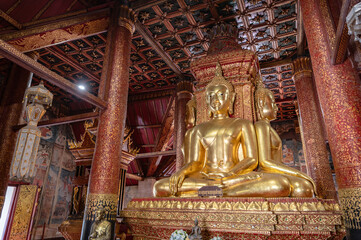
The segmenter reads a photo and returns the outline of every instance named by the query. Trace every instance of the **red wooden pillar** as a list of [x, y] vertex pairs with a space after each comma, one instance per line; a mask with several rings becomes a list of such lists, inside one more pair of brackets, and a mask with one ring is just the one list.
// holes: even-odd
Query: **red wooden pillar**
[[312, 61], [312, 65], [318, 94], [323, 112], [327, 133], [335, 168], [338, 187], [339, 198], [344, 214], [346, 227], [352, 239], [361, 239], [361, 215], [360, 211], [361, 201], [361, 109], [361, 84], [357, 73], [357, 69], [353, 68], [350, 58], [338, 65], [332, 65], [330, 61], [331, 55], [331, 51], [334, 46], [335, 38], [335, 33], [328, 9], [326, 0], [301, 0], [301, 5], [306, 35]]
[[180, 169], [183, 166], [184, 162], [182, 151], [182, 147], [186, 131], [187, 131], [186, 126], [185, 118], [186, 114], [186, 105], [188, 101], [192, 99], [193, 93], [193, 86], [192, 82], [187, 80], [182, 80], [184, 81], [180, 81], [177, 85], [177, 94], [175, 106], [176, 110], [175, 118], [176, 138], [176, 170]]
[[96, 211], [101, 210], [105, 210], [106, 216], [106, 220], [110, 222], [112, 226], [112, 236], [113, 238], [116, 213], [118, 200], [119, 178], [121, 163], [121, 149], [124, 131], [126, 115], [129, 83], [130, 49], [132, 35], [134, 31], [134, 23], [135, 15], [133, 11], [126, 6], [118, 6], [114, 9], [116, 17], [113, 18], [113, 24], [108, 33], [112, 35], [107, 42], [108, 46], [112, 46], [108, 57], [108, 66], [104, 66], [109, 70], [102, 73], [107, 75], [104, 77], [100, 87], [102, 95], [107, 102], [107, 108], [100, 113], [99, 124], [95, 152], [92, 164], [86, 206], [82, 231], [82, 239], [87, 240], [89, 235], [91, 226], [95, 218]]
[[321, 114], [316, 90], [314, 86], [310, 59], [306, 57], [297, 58], [293, 63], [293, 79], [294, 79], [297, 92], [297, 100], [299, 108], [300, 122], [302, 131], [301, 132], [303, 138], [306, 163], [308, 173], [315, 181], [319, 197], [330, 199], [337, 199], [337, 195], [334, 184], [325, 141], [325, 135], [322, 124], [323, 120]]

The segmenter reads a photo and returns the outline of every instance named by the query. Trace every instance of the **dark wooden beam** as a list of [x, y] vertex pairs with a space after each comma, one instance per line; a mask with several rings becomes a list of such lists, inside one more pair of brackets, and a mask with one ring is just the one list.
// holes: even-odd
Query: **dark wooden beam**
[[139, 146], [142, 148], [151, 147], [152, 148], [153, 146], [153, 148], [157, 145], [151, 144], [147, 144]]
[[303, 15], [302, 17], [300, 2], [302, 0], [298, 0], [296, 4], [297, 10], [297, 34], [296, 38], [297, 46], [297, 55], [299, 56], [303, 56], [305, 51], [304, 46], [305, 33], [303, 23]]
[[108, 13], [109, 9], [100, 11], [100, 13], [96, 12], [92, 14], [74, 16], [70, 19], [61, 19], [54, 22], [42, 23], [35, 26], [30, 26], [18, 31], [0, 35], [0, 39], [4, 40], [15, 47], [18, 50], [22, 52], [27, 52], [51, 46], [64, 42], [75, 40], [102, 33], [108, 30], [109, 20]]
[[268, 62], [260, 63], [260, 67], [261, 69], [265, 69], [279, 66], [290, 64], [292, 63], [292, 59], [291, 58], [287, 58], [282, 60], [272, 62]]
[[155, 40], [149, 31], [149, 30], [144, 27], [141, 22], [136, 22], [135, 25], [136, 29], [143, 37], [153, 48], [160, 56], [165, 62], [176, 74], [177, 75], [182, 78], [184, 77], [183, 74], [178, 65], [173, 62], [171, 57], [164, 51], [162, 46]]
[[142, 153], [138, 153], [136, 156], [137, 159], [144, 158], [149, 158], [161, 156], [166, 156], [175, 155], [176, 153], [176, 151], [175, 150], [171, 150], [169, 151], [162, 151], [156, 152]]
[[152, 128], [159, 128], [163, 125], [159, 124], [156, 124], [152, 125], [145, 125], [137, 126], [133, 126], [130, 128], [137, 129]]
[[[27, 26], [26, 29], [19, 31], [4, 34], [0, 35], [0, 39], [7, 41], [15, 39], [27, 37], [33, 35], [41, 34], [47, 32], [72, 26], [73, 28], [77, 28], [78, 25], [97, 19], [109, 16], [109, 9], [102, 9], [97, 11], [87, 12], [80, 13], [74, 16], [69, 16], [66, 14], [62, 16], [58, 16], [56, 20], [44, 22], [42, 21], [39, 23], [35, 22], [35, 24]], [[104, 31], [107, 31], [107, 26], [104, 26]]]
[[172, 163], [171, 161], [171, 163], [164, 171], [164, 175], [171, 175], [172, 171], [172, 169], [174, 169], [173, 172], [174, 172], [176, 165], [175, 167], [176, 163], [174, 160]]
[[130, 7], [135, 10], [138, 11], [145, 10], [143, 9], [149, 8], [155, 5], [157, 5], [167, 1], [168, 0], [136, 0], [138, 1], [134, 1], [130, 2]]
[[6, 13], [1, 10], [0, 11], [0, 17], [2, 18], [9, 23], [15, 27], [15, 28], [20, 29], [22, 28], [22, 24], [21, 24], [14, 19]]
[[[167, 132], [168, 131], [163, 131], [166, 124], [166, 121], [168, 117], [169, 113], [170, 113], [175, 100], [175, 95], [173, 95], [169, 101], [167, 107], [166, 111], [163, 117], [161, 125], [161, 129], [160, 129], [156, 138], [156, 143], [155, 141], [156, 148], [155, 146], [154, 151], [160, 150], [163, 146], [157, 146], [159, 145], [159, 141], [162, 135], [163, 134]], [[173, 114], [174, 116], [174, 113]]]
[[77, 86], [54, 72], [50, 70], [36, 61], [17, 50], [12, 46], [0, 39], [0, 55], [8, 59], [18, 65], [26, 69], [45, 80], [55, 85], [69, 93], [89, 103], [102, 109], [106, 108], [106, 102], [99, 98], [85, 91], [81, 91]]
[[343, 62], [346, 58], [346, 55], [349, 41], [350, 37], [348, 34], [348, 28], [346, 22], [346, 18], [349, 11], [351, 0], [345, 0], [342, 2], [342, 6], [338, 23], [336, 33], [336, 46], [335, 46], [331, 56], [331, 63], [334, 64], [339, 64]]
[[[98, 112], [89, 112], [91, 113], [87, 113], [70, 116], [63, 117], [49, 120], [39, 122], [38, 125], [38, 127], [42, 127], [60, 125], [67, 124], [76, 122], [83, 121], [96, 118], [100, 115], [99, 114]], [[27, 125], [25, 124], [20, 124], [22, 125], [17, 125], [13, 127], [14, 130], [18, 130], [23, 127]]]
[[163, 97], [166, 97], [171, 96], [175, 94], [175, 88], [172, 88], [172, 89], [152, 91], [145, 92], [133, 94], [129, 94], [128, 98], [128, 102], [143, 101], [155, 99]]
[[128, 173], [126, 173], [126, 178], [127, 178], [139, 181], [143, 181], [145, 179], [142, 177], [134, 174]]
[[76, 164], [76, 166], [91, 166], [92, 162], [92, 158], [89, 158], [85, 159], [75, 159], [74, 161]]
[[177, 156], [171, 156], [166, 162], [165, 164], [161, 164], [163, 165], [159, 167], [158, 168], [155, 174], [158, 177], [164, 176], [164, 175], [166, 171], [165, 171], [171, 164], [171, 163], [175, 161], [176, 157]]
[[[166, 111], [163, 117], [161, 127], [159, 131], [157, 136], [155, 145], [156, 145], [153, 150], [154, 151], [165, 151], [167, 148], [170, 139], [173, 134], [173, 128], [174, 114], [175, 108], [174, 106], [175, 96], [174, 94], [168, 103]], [[153, 176], [157, 169], [161, 161], [163, 156], [157, 156], [159, 157], [155, 157], [150, 160], [151, 161], [148, 169], [147, 174], [148, 177]]]

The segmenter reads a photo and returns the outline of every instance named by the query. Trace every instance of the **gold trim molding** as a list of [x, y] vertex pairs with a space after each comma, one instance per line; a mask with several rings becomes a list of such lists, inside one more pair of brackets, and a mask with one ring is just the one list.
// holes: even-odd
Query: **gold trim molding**
[[194, 224], [194, 218], [200, 219], [199, 226], [204, 229], [209, 229], [209, 236], [220, 236], [224, 239], [257, 239], [255, 238], [249, 238], [248, 234], [257, 235], [262, 239], [295, 239], [299, 237], [303, 239], [328, 239], [332, 236], [341, 237], [345, 234], [345, 230], [342, 224], [342, 214], [336, 201], [332, 199], [286, 198], [164, 198], [145, 198], [143, 199], [134, 199], [128, 204], [127, 208], [120, 213], [120, 216], [124, 218], [124, 222], [130, 227], [134, 239], [169, 239], [170, 234], [176, 229], [191, 229]]
[[292, 66], [292, 70], [294, 77], [300, 74], [305, 74], [309, 76], [312, 76], [312, 66], [311, 61], [309, 57], [300, 57], [293, 61]]
[[111, 220], [115, 221], [116, 219], [116, 212], [117, 208], [118, 196], [115, 194], [93, 194], [89, 193], [87, 197], [86, 218], [86, 220], [93, 221], [95, 220], [96, 211], [104, 209], [105, 210], [106, 218], [107, 220]]
[[286, 211], [297, 212], [314, 212], [331, 211], [340, 212], [340, 207], [338, 203], [333, 200], [329, 199], [320, 200], [316, 199], [306, 198], [269, 198], [265, 199], [261, 198], [248, 198], [247, 200], [234, 198], [222, 198], [223, 201], [208, 199], [166, 199], [155, 198], [151, 200], [135, 199], [128, 204], [127, 209], [176, 209], [199, 210], [240, 211], [267, 211], [282, 212]]
[[347, 189], [339, 189], [339, 196], [340, 202], [343, 212], [345, 222], [345, 226], [348, 228], [355, 229], [361, 229], [361, 188], [349, 188]]

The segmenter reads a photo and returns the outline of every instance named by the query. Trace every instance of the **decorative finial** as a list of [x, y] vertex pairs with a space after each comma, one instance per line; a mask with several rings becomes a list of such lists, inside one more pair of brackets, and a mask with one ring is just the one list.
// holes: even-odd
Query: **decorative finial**
[[223, 77], [222, 69], [220, 63], [218, 62], [217, 61], [216, 66], [215, 76], [222, 77]]

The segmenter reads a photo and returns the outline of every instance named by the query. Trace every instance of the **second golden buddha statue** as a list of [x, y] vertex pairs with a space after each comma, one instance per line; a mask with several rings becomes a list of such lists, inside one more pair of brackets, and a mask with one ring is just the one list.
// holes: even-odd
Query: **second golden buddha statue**
[[223, 197], [286, 197], [290, 196], [299, 197], [313, 197], [313, 191], [312, 180], [293, 172], [287, 168], [274, 168], [277, 164], [270, 166], [266, 164], [260, 165], [259, 158], [258, 145], [263, 144], [268, 146], [261, 146], [267, 148], [272, 140], [265, 137], [258, 141], [254, 125], [251, 121], [238, 118], [230, 118], [228, 114], [232, 114], [235, 97], [235, 93], [233, 85], [223, 77], [221, 67], [218, 62], [215, 76], [206, 88], [206, 100], [211, 120], [195, 126], [187, 131], [184, 142], [184, 155], [185, 165], [169, 178], [162, 179], [156, 182], [153, 189], [155, 197], [196, 197], [198, 189], [204, 186], [219, 186], [223, 191]]

